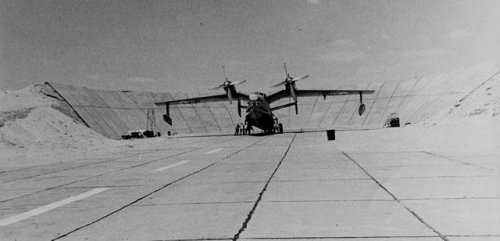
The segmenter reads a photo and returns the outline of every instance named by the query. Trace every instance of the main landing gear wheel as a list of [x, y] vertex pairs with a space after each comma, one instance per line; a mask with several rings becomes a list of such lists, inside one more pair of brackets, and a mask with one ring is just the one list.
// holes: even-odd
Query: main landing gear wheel
[[272, 128], [271, 132], [272, 134], [276, 134], [279, 133], [279, 126], [276, 126]]
[[279, 132], [277, 133], [282, 134], [283, 132], [283, 124], [281, 123], [279, 123]]

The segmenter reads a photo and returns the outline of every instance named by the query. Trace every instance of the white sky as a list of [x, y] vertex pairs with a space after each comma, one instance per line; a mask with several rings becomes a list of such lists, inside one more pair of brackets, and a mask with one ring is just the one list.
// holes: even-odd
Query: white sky
[[283, 62], [287, 62], [289, 71], [295, 76], [310, 74], [310, 78], [299, 83], [301, 87], [329, 88], [373, 81], [413, 78], [458, 69], [480, 63], [500, 60], [500, 1], [496, 0], [396, 0], [335, 1], [319, 0], [237, 0], [233, 1], [183, 0], [156, 1], [152, 0], [101, 0], [95, 1], [73, 0], [34, 1], [22, 0], [0, 0], [0, 90], [22, 88], [34, 82], [52, 81], [96, 88], [126, 89], [164, 91], [203, 92], [223, 82], [221, 65], [225, 65], [230, 80], [248, 80], [238, 88], [245, 91], [256, 90], [270, 92], [270, 86], [284, 79]]

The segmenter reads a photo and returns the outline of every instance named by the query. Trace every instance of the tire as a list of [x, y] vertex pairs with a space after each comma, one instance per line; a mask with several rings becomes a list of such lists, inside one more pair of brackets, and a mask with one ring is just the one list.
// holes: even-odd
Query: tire
[[284, 130], [283, 128], [283, 124], [281, 123], [279, 123], [279, 133], [282, 134]]

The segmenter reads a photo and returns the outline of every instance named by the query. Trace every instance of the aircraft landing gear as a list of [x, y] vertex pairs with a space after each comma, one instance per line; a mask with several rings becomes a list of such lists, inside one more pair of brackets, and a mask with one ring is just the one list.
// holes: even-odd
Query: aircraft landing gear
[[274, 127], [270, 129], [265, 133], [269, 134], [282, 134], [283, 132], [283, 124], [281, 123], [275, 123]]
[[271, 133], [276, 134], [282, 134], [283, 132], [283, 127], [282, 123], [278, 123], [272, 130]]
[[253, 130], [253, 127], [247, 123], [245, 125], [244, 133], [247, 133], [245, 134], [250, 135], [252, 130]]
[[271, 133], [276, 134], [282, 134], [283, 132], [283, 124], [279, 122], [277, 118], [275, 116], [274, 123], [275, 121], [274, 126]]

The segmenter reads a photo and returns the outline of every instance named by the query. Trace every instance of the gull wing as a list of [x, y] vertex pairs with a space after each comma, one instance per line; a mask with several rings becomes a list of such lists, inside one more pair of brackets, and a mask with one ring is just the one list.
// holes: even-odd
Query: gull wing
[[[218, 95], [214, 95], [198, 97], [181, 99], [153, 103], [158, 106], [164, 105], [179, 104], [194, 104], [199, 103], [218, 102], [229, 101], [228, 95], [226, 94], [222, 94]], [[235, 100], [249, 100], [248, 95], [238, 92], [234, 94], [233, 94], [232, 98]]]
[[[372, 94], [376, 91], [372, 90], [295, 90], [296, 97], [324, 96], [322, 97], [326, 98], [326, 96], [343, 95], [366, 94]], [[268, 96], [268, 100], [270, 104], [271, 103], [284, 98], [288, 98], [291, 97], [290, 92], [286, 90], [282, 90], [277, 92], [276, 92]]]
[[376, 91], [372, 90], [296, 90], [296, 95], [300, 97], [319, 96], [323, 96], [325, 99], [326, 97], [327, 96], [344, 95], [365, 94], [372, 94]]

